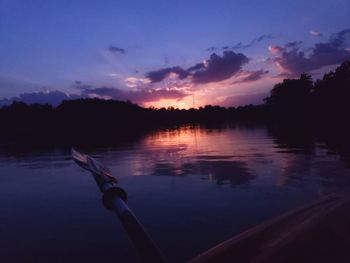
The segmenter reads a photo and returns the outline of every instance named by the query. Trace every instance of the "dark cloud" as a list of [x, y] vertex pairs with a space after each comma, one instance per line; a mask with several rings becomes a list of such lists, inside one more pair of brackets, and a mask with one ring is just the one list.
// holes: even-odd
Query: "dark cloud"
[[275, 55], [272, 61], [280, 67], [284, 76], [288, 75], [292, 77], [300, 75], [302, 73], [307, 73], [325, 66], [339, 64], [348, 59], [350, 59], [350, 52], [346, 48], [345, 44], [350, 35], [350, 29], [346, 29], [333, 35], [328, 42], [315, 44], [308, 52], [302, 51], [298, 43], [300, 42], [293, 42], [289, 43], [283, 47], [277, 46], [270, 46], [269, 49], [271, 53]]
[[229, 78], [239, 71], [244, 64], [248, 63], [249, 59], [245, 55], [241, 53], [236, 53], [232, 51], [224, 51], [222, 57], [214, 53], [210, 57], [209, 59], [202, 63], [201, 67], [199, 63], [195, 66], [199, 69], [194, 70], [190, 70], [191, 75], [194, 83], [203, 83], [216, 82], [224, 80]]
[[159, 82], [166, 78], [172, 73], [173, 73], [177, 74], [180, 79], [183, 79], [187, 77], [188, 76], [188, 72], [180, 67], [176, 66], [178, 67], [174, 67], [166, 68], [162, 69], [146, 73], [146, 77], [150, 79], [151, 82], [156, 83], [154, 82]]
[[300, 46], [302, 43], [302, 41], [292, 41], [294, 42], [290, 42], [286, 44], [285, 43], [285, 47], [290, 48], [294, 48]]
[[233, 48], [234, 50], [237, 49], [249, 47], [251, 46], [250, 43], [245, 45], [241, 42], [238, 42], [236, 45], [232, 46], [232, 50]]
[[205, 67], [205, 65], [202, 61], [201, 63], [197, 63], [197, 64], [187, 69], [187, 71], [191, 72], [192, 71], [203, 70]]
[[224, 51], [222, 57], [214, 53], [210, 56], [210, 58], [201, 63], [199, 63], [185, 70], [180, 67], [176, 67], [166, 68], [146, 73], [146, 77], [150, 79], [152, 83], [159, 82], [165, 79], [172, 73], [176, 74], [180, 79], [184, 79], [188, 77], [191, 77], [192, 82], [197, 84], [201, 83], [216, 82], [224, 80], [229, 78], [239, 71], [243, 65], [247, 63], [249, 60], [244, 54], [240, 53], [236, 53], [232, 51]]
[[273, 38], [272, 34], [264, 34], [262, 35], [256, 39], [258, 43], [259, 42], [260, 42], [267, 39], [272, 39]]
[[73, 87], [79, 90], [82, 90], [92, 88], [92, 86], [84, 83], [80, 81], [75, 81], [73, 85]]
[[350, 33], [350, 27], [349, 29], [345, 29], [333, 35], [330, 39], [330, 44], [334, 46], [335, 47], [341, 48], [345, 44], [348, 39], [349, 41]]
[[37, 103], [42, 104], [50, 104], [54, 106], [58, 106], [61, 102], [65, 100], [76, 99], [82, 96], [77, 95], [69, 95], [63, 92], [59, 91], [49, 91], [47, 92], [39, 92], [25, 93], [18, 95], [20, 96], [9, 98], [11, 99], [4, 99], [0, 100], [0, 106], [3, 106], [8, 105], [15, 101], [23, 102], [24, 103], [29, 104], [33, 104]]
[[125, 54], [126, 52], [127, 51], [123, 48], [117, 47], [112, 45], [110, 46], [106, 49], [109, 49], [107, 50], [113, 53], [118, 53]]
[[97, 88], [85, 89], [82, 93], [83, 96], [88, 97], [98, 97], [111, 99], [120, 100], [124, 101], [129, 100], [135, 103], [141, 103], [154, 101], [158, 101], [162, 99], [173, 99], [180, 100], [189, 95], [182, 91], [174, 89], [145, 89], [132, 91], [119, 89], [110, 87], [103, 87]]
[[236, 45], [232, 46], [232, 48], [233, 50], [238, 49], [242, 49], [249, 48], [260, 42], [264, 40], [271, 39], [273, 38], [272, 34], [264, 34], [254, 39], [248, 43], [246, 44], [241, 43], [243, 42], [238, 42]]
[[267, 70], [259, 69], [261, 70], [253, 71], [244, 71], [240, 72], [241, 77], [238, 76], [238, 79], [231, 83], [234, 84], [243, 83], [255, 81], [259, 80], [265, 75], [269, 73], [269, 71]]

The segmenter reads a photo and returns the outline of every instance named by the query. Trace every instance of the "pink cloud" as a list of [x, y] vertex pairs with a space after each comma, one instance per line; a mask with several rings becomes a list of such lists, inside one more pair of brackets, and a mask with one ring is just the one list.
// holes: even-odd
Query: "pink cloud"
[[312, 30], [308, 33], [313, 36], [319, 37], [323, 36], [321, 35], [323, 34], [317, 31]]
[[280, 46], [274, 45], [269, 45], [268, 50], [271, 51], [269, 52], [273, 54], [277, 54], [284, 51], [284, 48]]

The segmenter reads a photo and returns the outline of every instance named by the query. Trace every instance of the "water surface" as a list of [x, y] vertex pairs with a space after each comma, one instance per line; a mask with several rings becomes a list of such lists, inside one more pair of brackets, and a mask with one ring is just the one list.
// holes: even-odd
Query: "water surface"
[[[129, 205], [171, 262], [182, 262], [228, 238], [261, 222], [305, 203], [331, 191], [344, 190], [350, 185], [350, 172], [343, 156], [329, 149], [321, 142], [289, 144], [272, 134], [265, 127], [234, 127], [222, 129], [209, 129], [188, 127], [150, 133], [139, 141], [119, 146], [81, 149], [98, 158], [109, 167], [128, 193]], [[139, 262], [133, 247], [115, 215], [102, 207], [100, 194], [91, 175], [71, 161], [69, 147], [58, 146], [32, 150], [2, 144], [0, 151], [0, 260], [4, 262]]]

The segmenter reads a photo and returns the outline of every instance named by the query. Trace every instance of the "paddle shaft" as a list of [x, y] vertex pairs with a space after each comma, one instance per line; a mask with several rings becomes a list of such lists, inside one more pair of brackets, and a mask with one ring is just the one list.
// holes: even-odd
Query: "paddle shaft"
[[96, 182], [103, 193], [103, 202], [106, 208], [115, 212], [120, 220], [124, 228], [128, 234], [135, 247], [139, 253], [144, 262], [149, 263], [161, 263], [166, 262], [163, 257], [159, 249], [148, 234], [127, 205], [125, 201], [126, 199], [126, 195], [123, 189], [119, 187], [114, 183], [99, 175], [94, 173], [92, 173]]
[[124, 228], [127, 232], [134, 245], [140, 254], [144, 262], [150, 263], [153, 262], [158, 263], [165, 262], [162, 255], [160, 251], [153, 241], [146, 232], [140, 223], [124, 201], [120, 197], [116, 196], [113, 201], [116, 214], [117, 214]]

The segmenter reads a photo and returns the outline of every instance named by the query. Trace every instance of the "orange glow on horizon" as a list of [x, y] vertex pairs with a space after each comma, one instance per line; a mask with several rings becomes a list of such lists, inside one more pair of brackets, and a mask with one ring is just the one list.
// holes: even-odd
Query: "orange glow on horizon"
[[193, 97], [194, 96], [190, 95], [181, 100], [173, 99], [162, 99], [158, 101], [148, 102], [144, 103], [143, 107], [144, 106], [146, 107], [165, 108], [172, 107], [182, 109], [188, 109], [193, 107], [194, 106], [195, 106], [193, 102]]

